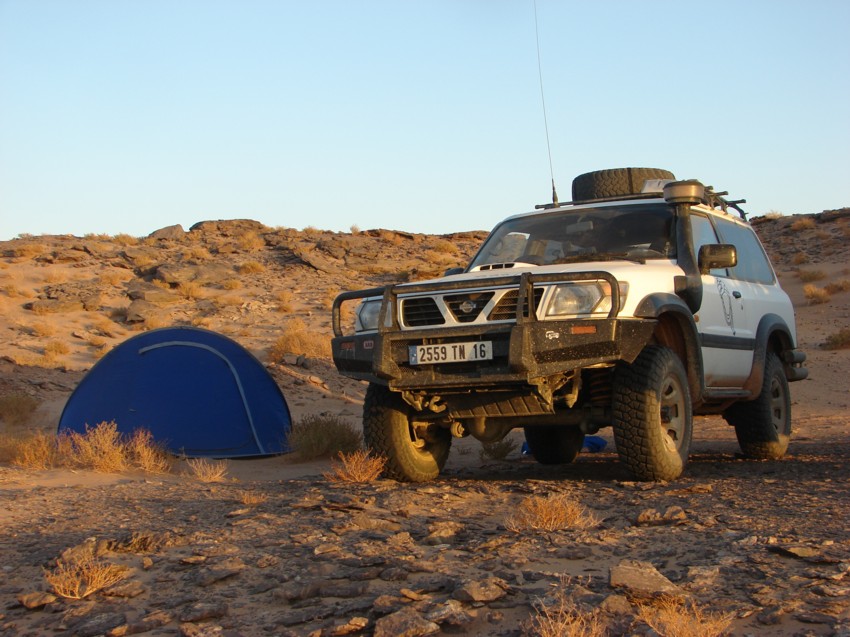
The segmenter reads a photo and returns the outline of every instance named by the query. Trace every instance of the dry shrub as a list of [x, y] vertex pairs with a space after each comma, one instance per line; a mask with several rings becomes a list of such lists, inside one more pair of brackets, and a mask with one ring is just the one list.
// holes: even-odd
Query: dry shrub
[[49, 284], [58, 284], [66, 282], [68, 279], [68, 273], [64, 271], [51, 269], [47, 272], [43, 278], [43, 282]]
[[330, 472], [324, 473], [324, 477], [332, 482], [349, 482], [360, 483], [373, 481], [380, 476], [386, 464], [386, 458], [381, 456], [373, 456], [369, 450], [359, 449], [349, 453], [340, 452], [338, 455], [339, 461], [332, 461]]
[[192, 476], [204, 483], [214, 483], [223, 482], [227, 480], [228, 462], [221, 460], [209, 460], [205, 458], [192, 458], [186, 460]]
[[481, 449], [479, 453], [479, 457], [483, 461], [487, 459], [503, 460], [519, 446], [517, 442], [509, 438], [505, 438], [499, 441], [482, 443]]
[[204, 246], [198, 245], [194, 245], [183, 252], [182, 259], [187, 261], [204, 262], [212, 259], [212, 255], [208, 249]]
[[822, 345], [823, 349], [831, 350], [850, 349], [850, 328], [844, 328], [827, 337], [826, 341]]
[[236, 243], [239, 249], [249, 252], [255, 252], [265, 247], [265, 241], [254, 232], [246, 232], [237, 239]]
[[215, 302], [218, 307], [233, 307], [241, 305], [245, 301], [242, 297], [234, 295], [224, 295], [215, 299]]
[[537, 637], [603, 637], [608, 634], [606, 629], [599, 617], [598, 613], [591, 611], [583, 611], [572, 597], [567, 592], [571, 586], [571, 580], [563, 577], [559, 587], [552, 598], [547, 600], [538, 600], [535, 604], [535, 615], [521, 626], [525, 635]]
[[277, 310], [281, 312], [288, 312], [292, 310], [292, 300], [293, 296], [291, 291], [287, 290], [282, 290], [276, 293], [275, 297], [278, 303]]
[[56, 332], [56, 328], [53, 324], [37, 321], [30, 325], [27, 331], [31, 335], [43, 338], [53, 336]]
[[242, 283], [239, 279], [233, 278], [232, 279], [228, 279], [221, 282], [221, 288], [225, 290], [236, 290], [242, 288]]
[[50, 469], [60, 464], [59, 452], [55, 436], [47, 433], [38, 433], [24, 438], [10, 438], [2, 444], [6, 451], [3, 460], [16, 466], [29, 469], [42, 470]]
[[23, 243], [14, 245], [7, 252], [10, 256], [22, 258], [32, 258], [43, 254], [49, 250], [48, 246], [42, 243]]
[[355, 430], [352, 425], [336, 416], [332, 415], [308, 415], [298, 422], [294, 423], [289, 435], [289, 442], [300, 459], [306, 460], [337, 455], [341, 453], [350, 453], [361, 449], [363, 444], [361, 433]]
[[791, 262], [795, 265], [800, 265], [808, 262], [809, 258], [807, 254], [803, 252], [797, 252], [792, 258]]
[[66, 342], [53, 340], [47, 342], [44, 347], [44, 355], [48, 358], [52, 358], [60, 355], [64, 355], [70, 353], [70, 348]]
[[796, 220], [790, 226], [793, 231], [798, 231], [815, 228], [816, 224], [815, 220], [810, 217], [803, 217]]
[[104, 337], [96, 335], [91, 335], [86, 341], [88, 345], [94, 348], [102, 348], [107, 345], [107, 341]]
[[120, 269], [111, 269], [100, 273], [97, 277], [102, 284], [116, 286], [133, 277], [132, 273], [126, 270]]
[[248, 261], [238, 266], [238, 272], [242, 274], [255, 274], [264, 272], [266, 269], [264, 265], [256, 261]]
[[44, 570], [45, 578], [52, 589], [59, 596], [70, 599], [83, 599], [122, 580], [128, 572], [127, 568], [99, 559], [92, 555], [85, 555], [66, 562], [60, 561], [52, 571]]
[[599, 521], [597, 517], [586, 510], [586, 508], [573, 498], [564, 494], [552, 494], [547, 497], [541, 496], [530, 496], [523, 499], [515, 511], [509, 515], [505, 522], [505, 526], [508, 530], [518, 533], [526, 531], [553, 531], [569, 529], [585, 529], [595, 526]]
[[459, 249], [455, 244], [448, 240], [443, 239], [439, 239], [434, 242], [433, 246], [434, 252], [455, 255], [459, 253]]
[[799, 270], [798, 275], [799, 279], [803, 282], [812, 282], [822, 280], [826, 277], [826, 272], [819, 270]]
[[150, 431], [140, 429], [133, 432], [125, 446], [125, 453], [130, 463], [145, 472], [157, 474], [170, 472], [171, 468], [170, 456], [161, 444], [155, 442]]
[[113, 242], [119, 245], [128, 246], [134, 246], [139, 243], [139, 239], [128, 234], [124, 233], [116, 234], [112, 239]]
[[178, 293], [185, 298], [190, 300], [201, 299], [205, 297], [202, 286], [198, 283], [194, 281], [186, 281], [178, 284], [177, 289]]
[[0, 419], [8, 425], [14, 426], [23, 424], [27, 421], [40, 403], [34, 398], [26, 394], [20, 393], [12, 393], [0, 397]]
[[842, 280], [835, 282], [827, 284], [824, 289], [831, 295], [850, 290], [850, 279], [842, 279]]
[[812, 284], [806, 284], [803, 289], [804, 295], [811, 305], [827, 303], [830, 299], [830, 294], [824, 289]]
[[251, 490], [240, 492], [239, 502], [247, 506], [254, 506], [265, 503], [269, 498], [266, 494]]
[[310, 331], [304, 321], [298, 317], [289, 321], [283, 326], [282, 333], [271, 346], [268, 357], [271, 362], [281, 362], [286, 354], [292, 354], [317, 357], [330, 357], [330, 340], [328, 336], [318, 332]]
[[638, 606], [637, 619], [645, 623], [658, 634], [667, 637], [719, 637], [726, 634], [733, 618], [731, 614], [709, 612], [701, 608], [693, 601], [686, 602], [680, 599], [665, 596], [651, 603], [643, 603]]
[[105, 473], [118, 473], [128, 469], [128, 462], [125, 453], [125, 446], [117, 429], [117, 423], [113, 422], [103, 422], [93, 427], [86, 425], [84, 434], [69, 431], [59, 434], [60, 446], [66, 445], [69, 453], [67, 461], [73, 466]]

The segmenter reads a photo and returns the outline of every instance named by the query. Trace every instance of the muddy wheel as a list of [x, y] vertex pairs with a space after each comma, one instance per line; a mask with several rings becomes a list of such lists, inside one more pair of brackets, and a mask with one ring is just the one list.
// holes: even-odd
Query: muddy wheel
[[791, 412], [789, 387], [781, 362], [775, 353], [769, 351], [766, 356], [764, 379], [760, 394], [755, 400], [735, 404], [724, 413], [725, 420], [734, 426], [741, 450], [748, 457], [759, 459], [778, 459], [784, 456], [789, 445], [791, 432]]
[[648, 168], [619, 168], [594, 171], [577, 176], [572, 183], [572, 196], [574, 201], [579, 201], [620, 196], [640, 193], [646, 179], [675, 179], [673, 173], [664, 169]]
[[387, 459], [384, 473], [386, 477], [409, 482], [422, 482], [436, 478], [444, 466], [450, 450], [451, 435], [447, 430], [423, 423], [418, 427], [411, 416], [411, 409], [398, 394], [381, 385], [369, 384], [364, 402], [363, 419], [364, 439], [366, 444], [374, 453]]
[[524, 427], [525, 437], [530, 451], [536, 461], [544, 465], [565, 464], [573, 462], [581, 451], [584, 439], [584, 434], [578, 427], [554, 426], [531, 426]]
[[687, 462], [692, 435], [692, 407], [686, 372], [679, 358], [668, 348], [653, 345], [646, 347], [632, 364], [622, 364], [615, 373], [613, 396], [613, 425], [617, 451], [620, 459], [638, 480], [672, 480], [681, 475]]

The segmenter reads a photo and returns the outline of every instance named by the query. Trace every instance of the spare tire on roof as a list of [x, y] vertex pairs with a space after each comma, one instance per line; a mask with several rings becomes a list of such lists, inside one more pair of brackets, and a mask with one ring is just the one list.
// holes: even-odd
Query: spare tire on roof
[[572, 201], [579, 201], [615, 197], [640, 193], [646, 179], [675, 179], [674, 173], [664, 169], [631, 167], [593, 171], [577, 176], [572, 182]]

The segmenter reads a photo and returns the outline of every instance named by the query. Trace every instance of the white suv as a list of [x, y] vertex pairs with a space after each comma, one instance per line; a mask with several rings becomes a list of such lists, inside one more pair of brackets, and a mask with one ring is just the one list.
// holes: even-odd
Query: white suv
[[[535, 212], [510, 217], [496, 226], [468, 267], [435, 280], [339, 294], [333, 306], [333, 357], [341, 374], [369, 381], [363, 417], [366, 445], [387, 458], [386, 475], [400, 480], [421, 481], [436, 478], [447, 459], [452, 438], [471, 435], [485, 443], [499, 441], [514, 427], [523, 427], [530, 451], [541, 464], [571, 463], [580, 451], [585, 435], [612, 425], [619, 457], [638, 480], [667, 480], [679, 477], [687, 462], [695, 414], [721, 414], [734, 426], [743, 453], [754, 458], [781, 458], [786, 452], [791, 430], [789, 382], [806, 378], [805, 355], [797, 349], [793, 309], [741, 207], [696, 181], [676, 181], [668, 170], [625, 168], [584, 173], [573, 181], [573, 203], [540, 205]], [[342, 304], [359, 299], [355, 332], [344, 334], [340, 322]]]

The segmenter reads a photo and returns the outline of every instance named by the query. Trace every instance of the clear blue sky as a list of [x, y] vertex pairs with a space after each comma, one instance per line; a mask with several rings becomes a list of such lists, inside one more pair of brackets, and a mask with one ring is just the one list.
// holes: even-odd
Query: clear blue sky
[[[141, 236], [172, 223], [188, 226], [205, 219], [252, 218], [268, 225], [345, 231], [380, 227], [431, 233], [490, 228], [505, 215], [528, 210], [550, 198], [550, 174], [538, 76], [533, 0], [0, 0], [0, 241], [24, 233], [126, 233]], [[845, 0], [749, 0], [690, 2], [641, 1], [581, 2], [537, 0], [542, 66], [554, 173], [561, 200], [569, 200], [571, 178], [584, 171], [617, 166], [659, 166], [746, 198], [750, 214], [815, 212], [850, 205], [850, 4]]]

